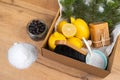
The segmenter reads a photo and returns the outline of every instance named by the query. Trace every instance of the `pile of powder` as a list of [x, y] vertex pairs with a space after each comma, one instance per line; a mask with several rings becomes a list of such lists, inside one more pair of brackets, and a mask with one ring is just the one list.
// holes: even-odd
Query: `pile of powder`
[[28, 68], [32, 63], [36, 61], [37, 57], [37, 53], [38, 53], [36, 48], [32, 45], [27, 43], [15, 43], [10, 49], [9, 47], [8, 54], [8, 61], [15, 67], [19, 69], [21, 69]]

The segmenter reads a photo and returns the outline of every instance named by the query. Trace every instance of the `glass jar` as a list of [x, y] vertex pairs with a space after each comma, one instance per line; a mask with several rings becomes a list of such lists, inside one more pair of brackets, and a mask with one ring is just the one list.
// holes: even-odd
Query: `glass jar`
[[46, 24], [43, 20], [37, 19], [33, 19], [35, 20], [32, 20], [28, 23], [27, 28], [27, 33], [29, 34], [30, 38], [36, 41], [43, 39], [45, 37], [48, 30], [48, 28]]

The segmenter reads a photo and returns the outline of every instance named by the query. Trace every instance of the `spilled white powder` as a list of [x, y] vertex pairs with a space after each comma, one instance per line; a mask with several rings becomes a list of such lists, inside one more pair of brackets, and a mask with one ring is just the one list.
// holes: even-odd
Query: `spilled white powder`
[[36, 61], [37, 57], [37, 53], [38, 53], [36, 48], [32, 45], [27, 43], [16, 43], [11, 47], [9, 48], [8, 53], [8, 60], [11, 65], [19, 69], [21, 69], [28, 68], [32, 63]]

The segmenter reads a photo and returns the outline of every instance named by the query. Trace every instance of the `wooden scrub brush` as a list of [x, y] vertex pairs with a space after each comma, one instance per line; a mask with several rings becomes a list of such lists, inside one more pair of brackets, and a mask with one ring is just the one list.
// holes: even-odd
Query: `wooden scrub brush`
[[54, 50], [54, 52], [55, 52], [62, 55], [75, 59], [80, 61], [85, 62], [85, 58], [86, 58], [87, 51], [80, 49], [79, 49], [76, 47], [67, 42], [68, 41], [62, 40], [57, 40], [55, 41], [56, 47]]

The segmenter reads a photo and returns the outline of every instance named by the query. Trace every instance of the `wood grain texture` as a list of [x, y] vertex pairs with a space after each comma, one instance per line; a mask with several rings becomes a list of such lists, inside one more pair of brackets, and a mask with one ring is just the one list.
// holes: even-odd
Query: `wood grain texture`
[[2, 2], [16, 6], [17, 6], [31, 10], [37, 12], [51, 15], [55, 16], [56, 13], [58, 9], [58, 4], [55, 4], [59, 1], [55, 0], [0, 0]]
[[[56, 2], [58, 0], [0, 0], [0, 80], [115, 80], [113, 79], [118, 80], [120, 79], [120, 62], [119, 64], [120, 58], [120, 36], [117, 43], [117, 46], [115, 46], [115, 50], [114, 51], [116, 55], [114, 57], [113, 65], [112, 70], [110, 75], [109, 75], [105, 78], [100, 78], [93, 75], [91, 75], [81, 71], [81, 74], [77, 74], [82, 76], [80, 78], [61, 72], [60, 69], [67, 70], [72, 74], [76, 74], [80, 72], [75, 69], [64, 65], [48, 59], [41, 56], [40, 52], [40, 48], [42, 43], [42, 41], [34, 42], [36, 41], [31, 40], [26, 32], [26, 26], [27, 24], [31, 19], [38, 18], [44, 19], [48, 25], [49, 27], [52, 23], [53, 19], [55, 16], [54, 14], [56, 14], [56, 9], [51, 9], [49, 6], [49, 9], [46, 5], [42, 5], [45, 4], [46, 4], [51, 1], [52, 3], [56, 4]], [[19, 70], [10, 65], [7, 58], [7, 53], [8, 49], [16, 42], [26, 42], [35, 45], [39, 51], [39, 56], [38, 60], [34, 63], [28, 68], [24, 70]], [[29, 7], [29, 6], [31, 2], [33, 6], [34, 3], [35, 6], [32, 10], [31, 8], [33, 7]], [[38, 4], [39, 6], [40, 7], [36, 10], [33, 10]], [[39, 1], [40, 3], [44, 3], [42, 4], [41, 4], [33, 2], [34, 1]], [[17, 1], [13, 4], [10, 4], [13, 2], [11, 1]], [[53, 12], [51, 12], [49, 14], [49, 10]], [[39, 11], [39, 9], [41, 10], [42, 8], [42, 11]], [[44, 10], [45, 10], [45, 12], [41, 12]], [[58, 5], [54, 5], [56, 6]], [[46, 13], [47, 11], [47, 15]], [[28, 5], [25, 5], [26, 4]]]

